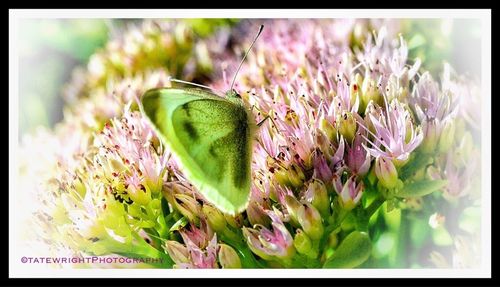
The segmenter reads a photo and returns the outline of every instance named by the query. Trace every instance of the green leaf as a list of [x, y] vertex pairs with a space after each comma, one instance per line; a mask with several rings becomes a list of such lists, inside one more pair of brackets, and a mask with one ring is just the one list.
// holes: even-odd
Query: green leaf
[[188, 218], [187, 220], [184, 216], [177, 221], [177, 222], [173, 224], [169, 231], [169, 232], [173, 232], [174, 231], [179, 230], [185, 226], [189, 223]]
[[393, 211], [397, 207], [398, 201], [397, 199], [390, 199], [392, 200], [387, 200], [387, 204], [386, 209], [387, 207], [387, 213], [389, 213]]
[[369, 258], [371, 253], [372, 245], [368, 234], [364, 232], [355, 231], [351, 233], [344, 239], [335, 252], [325, 263], [322, 268], [353, 268], [359, 266]]
[[433, 192], [441, 189], [446, 186], [447, 182], [446, 180], [423, 180], [408, 184], [401, 190], [394, 195], [401, 198], [418, 197], [427, 195]]
[[409, 178], [413, 175], [420, 170], [425, 168], [425, 166], [431, 162], [431, 158], [428, 156], [424, 154], [419, 153], [414, 156], [413, 157], [408, 164], [404, 165], [399, 172], [399, 178], [403, 180], [405, 180]]

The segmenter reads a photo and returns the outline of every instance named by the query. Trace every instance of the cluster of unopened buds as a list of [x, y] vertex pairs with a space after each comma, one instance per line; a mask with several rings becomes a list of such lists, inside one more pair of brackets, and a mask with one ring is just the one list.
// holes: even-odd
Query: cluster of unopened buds
[[[408, 48], [403, 36], [388, 35], [383, 27], [375, 35], [362, 35], [363, 48], [351, 50], [349, 40], [357, 23], [351, 20], [344, 36], [334, 29], [341, 21], [299, 20], [276, 20], [265, 30], [241, 69], [235, 86], [258, 120], [270, 117], [258, 130], [253, 152], [251, 200], [245, 211], [234, 216], [225, 214], [206, 201], [189, 182], [167, 148], [163, 145], [138, 108], [137, 99], [149, 88], [169, 85], [167, 76], [177, 72], [175, 47], [203, 47], [212, 60], [213, 74], [225, 67], [236, 66], [240, 57], [219, 49], [227, 29], [200, 45], [187, 42], [192, 41], [172, 25], [156, 26], [146, 25], [147, 33], [134, 30], [129, 44], [123, 43], [123, 52], [116, 43], [107, 53], [126, 53], [124, 67], [145, 51], [157, 50], [155, 45], [167, 45], [172, 51], [160, 57], [168, 59], [168, 69], [158, 67], [131, 75], [119, 75], [107, 81], [106, 87], [99, 89], [98, 95], [80, 99], [75, 89], [83, 89], [81, 83], [69, 90], [85, 107], [72, 110], [59, 128], [59, 147], [69, 141], [63, 134], [71, 130], [82, 138], [64, 149], [52, 151], [49, 166], [36, 190], [39, 201], [45, 203], [37, 211], [38, 236], [79, 254], [103, 255], [107, 254], [136, 255], [166, 258], [162, 267], [193, 268], [354, 267], [362, 265], [372, 254], [371, 218], [385, 207], [388, 212], [396, 208], [422, 210], [422, 205], [443, 198], [451, 205], [466, 198], [469, 202], [478, 197], [476, 181], [479, 155], [478, 130], [479, 114], [470, 103], [478, 100], [479, 92], [472, 82], [458, 76], [445, 64], [440, 82], [424, 71], [418, 59], [408, 59]], [[101, 55], [93, 58], [89, 72], [83, 80], [88, 85], [97, 85], [107, 71]], [[222, 79], [205, 83], [216, 89], [229, 86]], [[239, 38], [239, 46], [247, 48], [248, 38]], [[164, 42], [153, 42], [155, 33], [164, 38]], [[438, 252], [430, 257], [446, 261]], [[113, 61], [120, 62], [120, 55]]]

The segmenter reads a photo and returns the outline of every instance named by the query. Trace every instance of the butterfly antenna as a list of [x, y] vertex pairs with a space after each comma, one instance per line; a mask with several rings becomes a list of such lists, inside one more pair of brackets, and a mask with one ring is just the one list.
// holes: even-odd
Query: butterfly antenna
[[252, 42], [250, 46], [247, 50], [240, 63], [236, 71], [234, 76], [230, 87], [230, 91], [232, 91], [235, 83], [236, 77], [237, 76], [239, 71], [241, 68], [244, 61], [251, 50], [253, 46], [263, 30], [264, 26], [265, 25], [261, 25], [258, 32], [256, 36]]
[[181, 80], [170, 77], [169, 76], [167, 80], [171, 82], [175, 82], [179, 83], [186, 84], [203, 88], [219, 92], [220, 93], [222, 92], [220, 91], [215, 89], [208, 86], [195, 83]]
[[187, 84], [204, 88], [208, 89], [213, 90], [213, 89], [209, 87], [204, 85], [198, 84], [191, 82], [181, 80], [170, 77], [169, 76], [167, 80], [171, 82], [175, 82], [180, 83]]

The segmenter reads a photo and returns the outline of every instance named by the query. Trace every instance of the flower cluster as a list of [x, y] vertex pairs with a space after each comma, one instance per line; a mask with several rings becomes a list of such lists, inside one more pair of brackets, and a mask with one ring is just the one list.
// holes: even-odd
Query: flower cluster
[[[56, 130], [53, 137], [45, 135], [32, 140], [55, 147], [46, 160], [45, 170], [26, 167], [29, 177], [43, 174], [35, 191], [41, 197], [35, 224], [41, 237], [76, 252], [125, 255], [136, 254], [166, 258], [164, 267], [189, 268], [291, 267], [358, 266], [369, 257], [370, 250], [356, 258], [339, 257], [350, 248], [361, 248], [365, 242], [347, 240], [354, 230], [369, 234], [373, 215], [382, 211], [381, 206], [397, 206], [405, 210], [416, 200], [441, 200], [455, 202], [470, 197], [476, 198], [479, 144], [475, 138], [479, 114], [466, 102], [478, 100], [479, 90], [472, 83], [460, 78], [446, 64], [440, 84], [422, 69], [418, 58], [409, 63], [408, 47], [402, 35], [394, 41], [393, 29], [380, 28], [377, 34], [360, 34], [358, 26], [367, 27], [368, 23], [343, 20], [273, 20], [266, 24], [274, 29], [265, 29], [238, 75], [235, 87], [251, 109], [257, 121], [269, 118], [259, 129], [253, 154], [251, 199], [245, 212], [232, 216], [224, 214], [205, 200], [185, 178], [178, 164], [138, 110], [137, 101], [148, 88], [170, 85], [168, 75], [191, 79], [195, 72], [207, 74], [238, 66], [239, 56], [216, 45], [222, 38], [227, 40], [229, 30], [222, 30], [211, 39], [198, 40], [185, 24], [174, 22], [146, 22], [141, 29], [133, 28], [122, 39], [111, 41], [105, 51], [93, 56], [87, 70], [76, 75], [65, 94], [69, 106], [63, 123]], [[241, 51], [248, 45], [257, 22], [249, 21], [235, 51]], [[228, 81], [222, 79], [205, 83], [217, 89], [228, 88]], [[429, 206], [414, 210], [424, 217], [436, 212]]]

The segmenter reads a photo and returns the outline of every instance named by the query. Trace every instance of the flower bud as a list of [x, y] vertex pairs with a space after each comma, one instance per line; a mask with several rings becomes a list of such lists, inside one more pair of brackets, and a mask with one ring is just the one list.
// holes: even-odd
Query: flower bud
[[443, 153], [447, 152], [454, 142], [455, 124], [454, 122], [450, 120], [445, 122], [440, 135], [438, 146], [438, 150]]
[[377, 157], [375, 163], [375, 173], [381, 184], [385, 187], [389, 189], [396, 187], [398, 180], [398, 173], [394, 165], [391, 160], [381, 157]]
[[299, 208], [297, 212], [297, 217], [300, 224], [305, 233], [313, 240], [319, 240], [323, 234], [324, 230], [321, 216], [317, 209], [309, 203], [303, 203]]
[[198, 201], [197, 203], [196, 199], [191, 196], [187, 194], [175, 194], [174, 196], [177, 210], [191, 222], [198, 222], [199, 218], [198, 216], [200, 211], [200, 207]]
[[289, 166], [288, 171], [288, 178], [290, 183], [292, 187], [297, 188], [301, 188], [305, 180], [305, 176], [302, 170], [297, 164], [293, 163]]
[[272, 221], [272, 228], [270, 229], [260, 225], [256, 226], [257, 229], [243, 227], [242, 231], [249, 248], [256, 254], [266, 260], [270, 260], [274, 257], [282, 259], [290, 259], [295, 253], [295, 249], [293, 245], [293, 239], [290, 233], [281, 220], [274, 212], [267, 212]]
[[333, 174], [331, 169], [324, 155], [321, 151], [315, 150], [317, 151], [312, 153], [313, 158], [312, 162], [315, 170], [314, 171], [314, 177], [324, 182], [329, 182], [333, 178]]
[[306, 255], [310, 254], [313, 249], [312, 243], [310, 239], [301, 229], [297, 229], [295, 237], [293, 242], [294, 246], [299, 253], [302, 254]]
[[241, 228], [243, 224], [243, 217], [241, 213], [234, 215], [224, 214], [227, 224], [235, 228]]
[[[379, 104], [380, 104], [382, 98], [375, 80], [371, 79], [372, 78], [368, 76], [364, 78], [363, 83], [361, 89], [361, 97], [362, 107], [367, 107], [371, 100], [372, 101]], [[359, 110], [363, 112], [363, 109]]]
[[339, 133], [351, 144], [353, 140], [357, 129], [357, 124], [355, 119], [352, 114], [352, 113], [348, 112], [344, 112], [343, 115], [339, 116], [337, 119], [338, 124], [339, 128]]
[[332, 123], [329, 122], [326, 118], [322, 118], [320, 124], [320, 130], [324, 132], [328, 139], [332, 142], [336, 142], [337, 134], [337, 130]]
[[171, 188], [167, 188], [163, 189], [163, 194], [169, 203], [185, 217], [191, 222], [198, 223], [199, 219], [200, 206], [196, 199], [187, 193], [188, 189], [185, 187], [178, 184], [172, 184]]
[[247, 217], [249, 221], [252, 226], [259, 224], [268, 227], [270, 226], [271, 221], [270, 219], [264, 211], [262, 206], [256, 202], [252, 201], [251, 201], [246, 209]]
[[269, 260], [273, 259], [271, 254], [267, 254], [266, 250], [262, 244], [259, 239], [259, 233], [257, 230], [249, 228], [243, 227], [242, 230], [243, 235], [245, 238], [247, 242], [247, 244], [253, 253], [257, 255], [265, 260]]
[[190, 261], [189, 252], [187, 248], [182, 244], [176, 241], [172, 241], [170, 240], [165, 242], [165, 244], [164, 248], [167, 253], [176, 264], [185, 263], [189, 263]]
[[290, 186], [291, 184], [289, 178], [288, 173], [286, 169], [279, 166], [275, 168], [274, 177], [275, 181], [281, 185], [286, 186]]
[[140, 170], [142, 170], [144, 175], [144, 181], [143, 183], [146, 187], [153, 194], [157, 194], [162, 190], [163, 186], [163, 176], [167, 170], [158, 168], [157, 166], [153, 166], [153, 161], [160, 161], [157, 154], [149, 155], [144, 157], [139, 163]]
[[296, 226], [300, 225], [297, 217], [297, 213], [300, 207], [301, 207], [301, 203], [294, 197], [289, 195], [285, 195], [285, 202], [288, 213], [289, 214], [292, 225]]
[[346, 163], [350, 170], [355, 174], [362, 176], [366, 174], [369, 170], [371, 161], [371, 157], [369, 153], [363, 148], [362, 143], [362, 137], [358, 134], [355, 138], [352, 144], [347, 146]]
[[225, 244], [219, 244], [220, 248], [218, 254], [219, 264], [220, 262], [221, 267], [226, 269], [233, 268], [241, 268], [241, 262], [239, 257], [236, 251], [231, 247]]
[[222, 232], [226, 227], [226, 220], [224, 216], [219, 210], [212, 206], [207, 204], [202, 205], [202, 211], [206, 217], [208, 223], [211, 228], [216, 232]]
[[423, 126], [424, 137], [421, 144], [421, 148], [422, 152], [427, 153], [433, 153], [435, 149], [438, 142], [439, 137], [439, 133], [436, 120], [434, 119], [432, 120], [424, 121]]
[[139, 184], [138, 186], [133, 185], [129, 185], [128, 192], [130, 199], [139, 204], [145, 206], [150, 202], [151, 198], [151, 193], [148, 187], [147, 189], [143, 184]]
[[145, 178], [144, 185], [145, 183], [146, 188], [150, 190], [152, 194], [156, 194], [160, 192], [162, 189], [163, 182], [161, 177], [159, 177], [155, 179], [149, 178]]
[[362, 191], [363, 193], [364, 187], [363, 182], [356, 183], [355, 176], [351, 176], [343, 186], [342, 191], [336, 191], [340, 194], [338, 198], [340, 206], [346, 210], [352, 210], [359, 202], [362, 196]]
[[412, 121], [411, 120], [407, 120], [406, 123], [405, 140], [405, 144], [409, 144], [413, 137], [414, 133], [418, 132], [416, 131], [414, 131], [414, 125]]
[[330, 215], [330, 209], [329, 207], [330, 203], [326, 186], [322, 181], [318, 180], [313, 180], [309, 185], [308, 189], [305, 194], [308, 201], [319, 211], [322, 216], [326, 218]]

